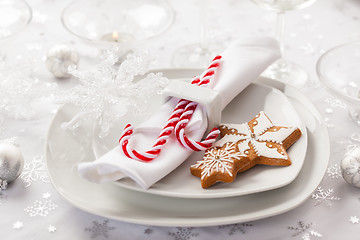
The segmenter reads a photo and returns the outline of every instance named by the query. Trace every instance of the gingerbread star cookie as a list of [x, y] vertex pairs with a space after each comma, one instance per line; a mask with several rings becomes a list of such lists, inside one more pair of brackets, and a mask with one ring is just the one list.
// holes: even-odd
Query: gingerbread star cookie
[[235, 178], [238, 170], [234, 166], [234, 160], [240, 160], [241, 154], [236, 149], [235, 143], [231, 142], [226, 142], [223, 146], [219, 147], [212, 147], [207, 149], [203, 159], [199, 161], [195, 164], [191, 166], [191, 173], [196, 176], [201, 178], [201, 183], [203, 188], [207, 188], [219, 181], [226, 182], [232, 182]]
[[[201, 184], [203, 188], [207, 188], [217, 182], [232, 182], [236, 177], [237, 173], [244, 171], [258, 164], [277, 166], [286, 166], [291, 165], [291, 161], [286, 151], [291, 145], [299, 139], [301, 135], [301, 131], [295, 127], [275, 126], [264, 112], [260, 112], [256, 117], [247, 123], [239, 124], [224, 124], [220, 126], [220, 132], [221, 139], [214, 144], [211, 148], [207, 149], [203, 159], [190, 167], [191, 172], [193, 175], [201, 178]], [[218, 167], [221, 165], [226, 167]]]

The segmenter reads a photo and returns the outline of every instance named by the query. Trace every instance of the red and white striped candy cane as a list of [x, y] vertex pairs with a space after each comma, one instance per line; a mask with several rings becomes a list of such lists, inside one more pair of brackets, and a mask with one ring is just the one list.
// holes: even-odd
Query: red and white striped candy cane
[[[192, 116], [193, 113], [197, 107], [198, 103], [194, 102], [189, 102], [185, 108], [175, 128], [175, 134], [177, 139], [185, 148], [196, 151], [200, 151], [205, 150], [211, 146], [220, 133], [220, 131], [216, 128], [212, 129], [205, 139], [205, 140], [199, 142], [188, 138], [185, 133], [185, 129]], [[200, 78], [198, 85], [200, 86], [204, 86], [208, 84], [218, 68], [220, 64], [221, 56], [216, 56], [208, 68], [203, 74]]]
[[121, 135], [119, 143], [122, 147], [122, 151], [127, 157], [138, 160], [146, 161], [150, 161], [158, 156], [170, 135], [173, 133], [174, 128], [178, 121], [183, 111], [186, 106], [190, 101], [189, 100], [181, 99], [177, 104], [166, 124], [157, 138], [157, 140], [153, 147], [144, 153], [140, 153], [135, 150], [131, 149], [128, 144], [129, 139], [135, 130], [133, 128], [129, 123], [125, 128]]
[[[133, 159], [145, 161], [147, 162], [152, 160], [158, 156], [170, 135], [171, 135], [180, 119], [186, 107], [192, 101], [181, 99], [176, 106], [173, 112], [161, 132], [152, 148], [144, 153], [140, 153], [135, 150], [131, 149], [128, 144], [130, 138], [134, 131], [133, 127], [129, 123], [125, 128], [121, 135], [119, 142], [122, 147], [123, 153], [128, 157]], [[195, 84], [199, 86], [208, 84], [216, 69], [220, 63], [221, 56], [217, 56], [211, 63], [207, 70], [202, 75], [201, 80], [199, 77], [195, 77], [190, 84]], [[209, 148], [218, 135], [210, 133], [208, 137], [203, 141], [210, 142]]]

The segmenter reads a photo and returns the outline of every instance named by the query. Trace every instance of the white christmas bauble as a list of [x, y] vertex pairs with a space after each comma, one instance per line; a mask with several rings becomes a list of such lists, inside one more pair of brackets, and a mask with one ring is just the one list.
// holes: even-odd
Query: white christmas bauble
[[24, 167], [24, 159], [22, 154], [19, 148], [16, 146], [12, 144], [3, 142], [4, 143], [0, 143], [0, 179], [3, 180], [7, 181], [7, 183], [9, 183], [13, 181], [20, 176], [21, 173]]
[[360, 148], [356, 147], [354, 148], [349, 150], [345, 155], [341, 162], [341, 169], [344, 180], [351, 185], [360, 188]]
[[69, 66], [73, 66], [77, 67], [79, 61], [79, 57], [78, 53], [74, 51], [68, 46], [64, 44], [59, 44], [54, 46], [48, 51], [46, 61], [45, 63], [47, 68], [55, 77], [60, 78], [67, 78], [71, 76], [69, 72]]

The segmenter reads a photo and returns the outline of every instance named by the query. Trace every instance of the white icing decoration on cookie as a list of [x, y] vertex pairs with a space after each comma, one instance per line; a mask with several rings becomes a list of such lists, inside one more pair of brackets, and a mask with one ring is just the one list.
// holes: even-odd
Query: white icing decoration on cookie
[[274, 126], [270, 120], [265, 114], [264, 112], [260, 112], [255, 118], [257, 125], [253, 126], [253, 133], [248, 123], [240, 124], [224, 124], [229, 129], [233, 128], [237, 130], [238, 134], [244, 134], [242, 135], [226, 135], [221, 139], [219, 144], [223, 145], [228, 138], [232, 142], [238, 142], [237, 146], [240, 153], [245, 155], [249, 154], [249, 149], [253, 148], [257, 155], [270, 158], [283, 159], [287, 159], [288, 157], [286, 153], [284, 152], [279, 153], [277, 148], [270, 144], [268, 146], [265, 142], [272, 142], [281, 143], [297, 129], [292, 127], [287, 128], [283, 127], [276, 131], [267, 131]]
[[257, 135], [259, 135], [266, 131], [268, 129], [272, 127], [273, 125], [269, 118], [267, 117], [263, 111], [262, 110], [256, 118], [257, 124], [258, 125], [253, 126], [254, 133]]
[[232, 135], [232, 134], [230, 135], [226, 135], [222, 138], [213, 144], [214, 147], [222, 147], [225, 143], [230, 142], [236, 143], [237, 142], [240, 140], [242, 140], [246, 139], [246, 136]]
[[290, 127], [288, 128], [281, 128], [278, 130], [274, 132], [270, 131], [268, 131], [263, 134], [259, 136], [258, 135], [258, 140], [263, 141], [269, 141], [274, 142], [281, 143], [293, 133], [296, 128]]
[[248, 125], [245, 123], [241, 123], [243, 124], [226, 124], [222, 125], [223, 130], [224, 129], [227, 128], [231, 131], [233, 130], [231, 129], [237, 130], [239, 134], [240, 133], [249, 133], [248, 130]]
[[240, 159], [240, 153], [235, 151], [235, 143], [231, 143], [226, 145], [223, 149], [218, 149], [212, 148], [205, 154], [204, 158], [190, 167], [196, 168], [200, 167], [202, 171], [201, 174], [201, 178], [202, 180], [207, 177], [211, 175], [213, 171], [224, 173], [226, 173], [231, 176], [232, 176], [231, 170], [233, 166], [234, 159]]
[[287, 159], [287, 156], [285, 155], [280, 154], [277, 150], [277, 148], [268, 148], [270, 147], [266, 146], [266, 142], [251, 141], [258, 156], [261, 156], [271, 158], [283, 159]]
[[246, 156], [249, 154], [250, 147], [249, 144], [249, 140], [244, 141], [240, 142], [237, 145], [238, 149], [241, 154], [245, 154], [243, 155]]

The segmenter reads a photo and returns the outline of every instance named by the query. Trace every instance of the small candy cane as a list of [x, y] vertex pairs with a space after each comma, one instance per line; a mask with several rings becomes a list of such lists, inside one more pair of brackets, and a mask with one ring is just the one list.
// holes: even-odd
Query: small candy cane
[[[175, 134], [177, 139], [185, 148], [196, 151], [201, 151], [205, 150], [211, 146], [220, 133], [220, 131], [216, 128], [212, 129], [208, 135], [203, 141], [199, 142], [189, 139], [186, 135], [184, 130], [191, 118], [193, 113], [197, 107], [198, 103], [194, 102], [189, 102], [185, 108], [175, 128]], [[220, 64], [221, 56], [216, 56], [212, 63], [209, 67], [204, 73], [200, 79], [202, 80], [197, 84], [200, 86], [208, 84], [218, 68], [219, 64]]]
[[172, 133], [183, 111], [186, 106], [190, 101], [183, 99], [181, 99], [176, 106], [173, 112], [158, 137], [156, 142], [151, 149], [141, 154], [134, 150], [129, 148], [128, 141], [133, 133], [134, 129], [129, 123], [125, 128], [121, 135], [122, 135], [118, 143], [122, 146], [122, 151], [127, 157], [138, 160], [146, 161], [150, 161], [158, 156], [163, 146], [166, 144], [167, 140]]
[[201, 151], [205, 150], [211, 146], [220, 133], [220, 131], [216, 128], [212, 129], [208, 135], [203, 141], [199, 142], [189, 139], [186, 135], [184, 130], [186, 127], [191, 118], [193, 113], [197, 107], [197, 103], [191, 102], [186, 107], [180, 119], [175, 128], [175, 134], [177, 139], [185, 148], [196, 151]]
[[[128, 144], [130, 138], [134, 131], [133, 127], [129, 123], [125, 128], [121, 135], [118, 143], [122, 146], [122, 150], [125, 155], [130, 158], [147, 162], [152, 160], [158, 156], [170, 135], [171, 135], [178, 123], [185, 110], [185, 108], [189, 105], [189, 107], [194, 106], [190, 100], [181, 99], [176, 106], [172, 114], [165, 125], [152, 148], [144, 153], [140, 153], [135, 150], [131, 149]], [[203, 73], [201, 78], [196, 77], [192, 80], [191, 84], [195, 84], [199, 86], [205, 85], [209, 83], [216, 70], [220, 64], [221, 56], [216, 56], [206, 71]], [[189, 146], [194, 146], [193, 148], [199, 149], [202, 147], [203, 150], [207, 145], [209, 148], [219, 134], [217, 129], [213, 129], [207, 137], [203, 142], [196, 142], [188, 139], [182, 131], [181, 135], [185, 136], [185, 142], [189, 140]], [[197, 104], [195, 102], [195, 109]], [[191, 117], [193, 110], [192, 112], [189, 117]], [[180, 134], [181, 130], [180, 128], [179, 132]], [[194, 147], [198, 145], [198, 148]], [[187, 125], [187, 121], [185, 125]]]

